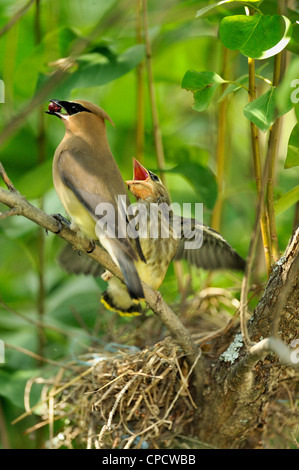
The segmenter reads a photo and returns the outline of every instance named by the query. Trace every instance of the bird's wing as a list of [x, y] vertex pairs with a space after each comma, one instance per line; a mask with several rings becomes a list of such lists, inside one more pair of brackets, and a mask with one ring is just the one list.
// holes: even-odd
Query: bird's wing
[[69, 273], [91, 275], [95, 277], [100, 277], [104, 273], [105, 269], [104, 267], [86, 254], [74, 249], [71, 245], [67, 243], [60, 252], [58, 256], [58, 263], [62, 269]]
[[[125, 230], [127, 221], [126, 208], [128, 201], [127, 191], [123, 181], [118, 175], [118, 170], [112, 175], [107, 174], [105, 165], [99, 172], [93, 159], [86, 157], [84, 160], [84, 169], [82, 167], [82, 159], [76, 157], [76, 151], [74, 148], [71, 152], [65, 149], [60, 155], [58, 161], [58, 169], [62, 182], [69, 188], [95, 221], [100, 220], [101, 216], [96, 214], [96, 209], [99, 204], [104, 203], [110, 203], [115, 210], [116, 217], [109, 220], [109, 229], [117, 236], [113, 240], [113, 244], [118, 244], [133, 259], [137, 259], [136, 253], [127, 239]], [[123, 211], [117, 211], [117, 198], [118, 194], [124, 196], [125, 200]], [[89, 176], [83, 180], [83, 178], [78, 179], [77, 175], [82, 173], [83, 171]], [[121, 237], [118, 236], [122, 227], [123, 232]]]
[[209, 270], [226, 269], [241, 270], [242, 272], [245, 268], [245, 261], [229, 244], [220, 234], [213, 229], [201, 223], [194, 219], [181, 218], [180, 224], [181, 228], [181, 238], [176, 252], [173, 259], [175, 260], [186, 259], [189, 263], [201, 268]]
[[[142, 285], [133, 261], [138, 259], [137, 255], [127, 237], [125, 239], [126, 231], [126, 223], [127, 219], [126, 210], [127, 202], [124, 203], [123, 210], [117, 212], [117, 195], [123, 195], [128, 199], [125, 186], [115, 162], [113, 159], [112, 168], [107, 169], [107, 165], [102, 165], [102, 169], [88, 154], [84, 160], [84, 170], [82, 167], [82, 159], [79, 159], [74, 146], [72, 152], [65, 150], [61, 153], [58, 159], [58, 169], [61, 180], [72, 192], [77, 200], [83, 205], [93, 219], [97, 222], [100, 218], [96, 210], [99, 203], [111, 203], [114, 208], [118, 218], [110, 221], [109, 230], [113, 230], [115, 224], [115, 237], [106, 236], [107, 234], [101, 229], [97, 233], [101, 243], [122, 271], [127, 288], [131, 297], [137, 300], [145, 297], [144, 296]], [[78, 175], [82, 176], [83, 171], [88, 174], [86, 178], [78, 177]], [[120, 227], [122, 228], [122, 236], [118, 239]], [[111, 158], [111, 154], [106, 157]]]

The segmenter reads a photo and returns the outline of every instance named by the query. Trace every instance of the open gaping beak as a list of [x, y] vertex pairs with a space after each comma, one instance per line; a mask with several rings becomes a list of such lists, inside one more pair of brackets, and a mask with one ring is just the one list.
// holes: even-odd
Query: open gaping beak
[[125, 182], [127, 185], [130, 192], [138, 199], [146, 199], [152, 195], [153, 191], [152, 182], [150, 178], [149, 172], [133, 157], [133, 179]]

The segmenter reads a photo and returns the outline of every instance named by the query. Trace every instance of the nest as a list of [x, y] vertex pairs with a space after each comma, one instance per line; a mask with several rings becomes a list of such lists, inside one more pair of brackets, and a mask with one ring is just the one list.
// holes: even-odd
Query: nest
[[[182, 350], [168, 337], [162, 340], [163, 334], [161, 326], [152, 315], [138, 323], [138, 316], [132, 328], [117, 329], [117, 336], [108, 328], [106, 346], [102, 349], [91, 347], [93, 354], [78, 356], [76, 362], [65, 363], [51, 379], [35, 378], [28, 382], [25, 392], [25, 413], [15, 421], [22, 419], [36, 411], [41, 415], [41, 421], [25, 431], [29, 435], [40, 427], [49, 426], [49, 439], [46, 447], [53, 448], [155, 449], [162, 448], [197, 448], [203, 445], [196, 440], [196, 422], [197, 408], [194, 401], [195, 391], [192, 385], [192, 372], [195, 365], [188, 364]], [[231, 317], [223, 309], [217, 297], [216, 306], [209, 301], [210, 297], [206, 296], [186, 304], [186, 309], [179, 308], [190, 331], [197, 332], [193, 337], [196, 342], [201, 342], [202, 337], [213, 335], [227, 325]], [[30, 398], [31, 388], [34, 383], [44, 384], [41, 400], [36, 406], [30, 407]], [[107, 346], [117, 339], [120, 343], [117, 350], [107, 352]], [[141, 338], [149, 338], [157, 343], [153, 346], [147, 346]], [[225, 299], [232, 302], [233, 296], [225, 292]], [[212, 293], [211, 302], [215, 299], [215, 288]], [[200, 304], [202, 308], [201, 315], [198, 315]], [[213, 305], [217, 311], [211, 313]], [[138, 344], [139, 348], [127, 344]], [[209, 316], [204, 313], [209, 310]]]
[[[50, 437], [47, 447], [56, 448], [127, 448], [138, 449], [172, 447], [177, 436], [184, 435], [187, 428], [193, 420], [196, 408], [189, 385], [192, 372], [179, 348], [168, 337], [166, 339], [151, 348], [136, 352], [119, 351], [118, 354], [110, 354], [96, 355], [88, 365], [80, 365], [70, 374], [64, 370], [60, 370], [52, 387], [48, 389], [43, 412], [43, 423], [50, 426]], [[63, 429], [54, 435], [54, 423], [59, 419]], [[64, 379], [63, 374], [69, 374]]]

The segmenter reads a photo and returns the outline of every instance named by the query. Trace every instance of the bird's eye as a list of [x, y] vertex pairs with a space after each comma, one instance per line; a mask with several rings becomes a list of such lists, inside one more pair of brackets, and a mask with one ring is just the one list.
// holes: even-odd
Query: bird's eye
[[154, 181], [159, 181], [159, 177], [155, 174], [153, 172], [149, 171], [149, 174], [153, 182]]

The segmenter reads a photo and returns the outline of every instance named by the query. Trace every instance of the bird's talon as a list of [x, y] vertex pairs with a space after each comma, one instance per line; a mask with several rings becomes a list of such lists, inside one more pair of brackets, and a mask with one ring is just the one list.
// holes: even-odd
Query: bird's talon
[[94, 241], [91, 240], [90, 242], [90, 246], [91, 248], [85, 252], [89, 253], [88, 254], [92, 253], [95, 249], [96, 245]]
[[102, 279], [107, 282], [113, 277], [113, 275], [110, 271], [106, 270], [101, 276]]
[[70, 227], [71, 223], [64, 217], [60, 214], [59, 213], [57, 214], [51, 214], [54, 219], [59, 223], [59, 228], [57, 232], [54, 233], [56, 234], [60, 233], [64, 226]]

